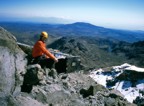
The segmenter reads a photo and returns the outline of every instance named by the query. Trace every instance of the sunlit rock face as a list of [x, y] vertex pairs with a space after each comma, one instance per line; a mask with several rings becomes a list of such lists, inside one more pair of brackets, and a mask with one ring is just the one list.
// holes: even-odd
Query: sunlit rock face
[[4, 97], [10, 94], [14, 94], [18, 92], [20, 92], [20, 87], [23, 81], [23, 78], [21, 74], [25, 72], [25, 69], [27, 62], [25, 58], [25, 53], [17, 46], [15, 37], [4, 29], [0, 27], [0, 93], [1, 93], [0, 95]]

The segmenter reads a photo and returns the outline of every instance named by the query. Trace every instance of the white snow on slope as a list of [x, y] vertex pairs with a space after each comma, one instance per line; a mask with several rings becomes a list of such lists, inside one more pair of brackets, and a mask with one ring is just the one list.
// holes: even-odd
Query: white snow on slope
[[144, 68], [140, 68], [135, 66], [131, 66], [124, 69], [127, 70], [133, 70], [139, 72], [144, 72]]
[[[125, 64], [120, 65], [122, 66], [114, 66], [112, 67], [113, 71], [112, 69], [111, 74], [109, 73], [104, 74], [103, 72], [105, 71], [102, 69], [97, 70], [93, 70], [90, 74], [90, 78], [91, 77], [98, 83], [106, 87], [107, 87], [106, 83], [107, 84], [106, 80], [114, 79], [114, 78], [122, 73], [123, 73], [124, 70], [132, 70], [140, 72], [144, 72], [144, 68], [140, 68], [135, 66], [133, 66], [129, 64], [125, 63]], [[121, 92], [128, 101], [132, 103], [133, 101], [134, 100], [135, 100], [137, 96], [140, 96], [141, 98], [142, 94], [138, 92], [140, 91], [138, 90], [143, 90], [144, 92], [144, 79], [137, 81], [136, 86], [137, 87], [132, 87], [132, 85], [130, 81], [124, 81], [116, 82], [116, 84], [110, 88], [113, 88]], [[115, 73], [116, 72], [118, 73]]]

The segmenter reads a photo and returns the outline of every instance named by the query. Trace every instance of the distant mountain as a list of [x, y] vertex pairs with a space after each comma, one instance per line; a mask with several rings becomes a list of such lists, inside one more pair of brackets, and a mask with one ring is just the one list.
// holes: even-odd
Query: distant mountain
[[38, 34], [42, 31], [44, 30], [48, 32], [49, 32], [49, 34], [56, 37], [59, 36], [91, 36], [101, 38], [113, 39], [121, 41], [132, 42], [134, 42], [144, 40], [144, 32], [142, 31], [134, 31], [120, 30], [110, 29], [93, 25], [88, 23], [80, 22], [75, 23], [71, 24], [48, 24], [24, 23], [13, 23], [15, 22], [9, 23], [2, 23], [1, 21], [0, 26], [1, 26], [5, 28], [15, 35], [18, 39], [19, 41], [23, 36], [23, 39], [29, 38], [30, 36], [31, 40], [34, 40], [33, 35], [37, 35]]
[[56, 28], [57, 32], [58, 32], [64, 35], [65, 36], [91, 36], [103, 38], [107, 38], [112, 39], [110, 38], [116, 39], [122, 41], [133, 42], [141, 40], [144, 40], [144, 35], [143, 37], [144, 33], [143, 32], [133, 31], [120, 30], [110, 29], [106, 28], [93, 25], [88, 23], [78, 22], [76, 23], [70, 24], [59, 26], [60, 27]]

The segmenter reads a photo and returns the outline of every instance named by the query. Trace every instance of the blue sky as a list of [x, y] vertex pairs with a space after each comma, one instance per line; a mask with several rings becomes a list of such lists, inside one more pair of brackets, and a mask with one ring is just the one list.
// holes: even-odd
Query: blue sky
[[100, 26], [112, 28], [126, 29], [135, 30], [144, 30], [144, 0], [0, 0], [0, 21], [9, 20], [31, 18], [37, 18], [42, 19], [40, 18], [54, 17], [61, 18], [73, 21], [80, 21], [87, 22]]

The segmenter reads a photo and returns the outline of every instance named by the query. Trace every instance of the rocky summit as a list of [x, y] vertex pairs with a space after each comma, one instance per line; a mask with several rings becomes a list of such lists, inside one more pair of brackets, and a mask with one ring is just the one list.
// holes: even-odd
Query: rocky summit
[[27, 55], [17, 44], [17, 42], [14, 36], [7, 31], [1, 27], [0, 28], [0, 82], [0, 106], [55, 106], [135, 106], [135, 104], [130, 103], [119, 93], [117, 91], [111, 90], [95, 82], [89, 75], [85, 74], [84, 75], [81, 71], [65, 72], [61, 71], [61, 73], [57, 73], [56, 69], [54, 68], [51, 69], [45, 68], [43, 70], [39, 64], [28, 64]]

